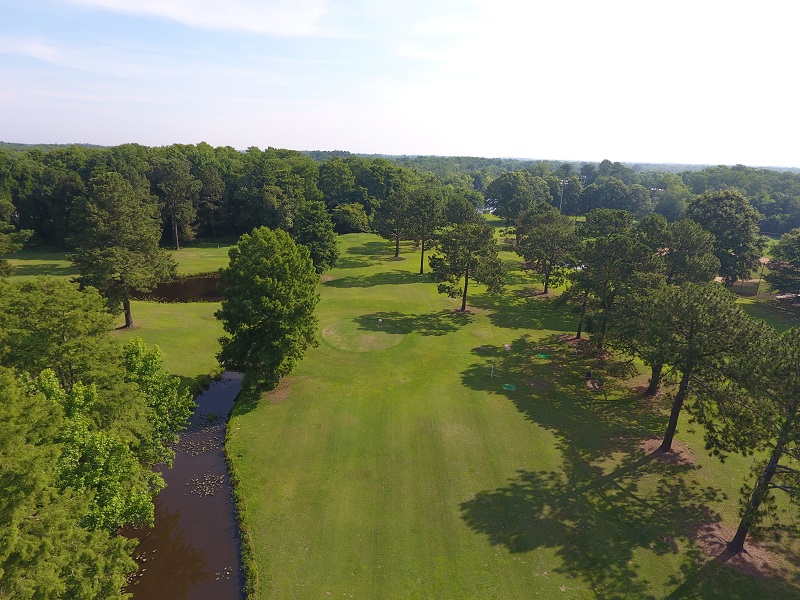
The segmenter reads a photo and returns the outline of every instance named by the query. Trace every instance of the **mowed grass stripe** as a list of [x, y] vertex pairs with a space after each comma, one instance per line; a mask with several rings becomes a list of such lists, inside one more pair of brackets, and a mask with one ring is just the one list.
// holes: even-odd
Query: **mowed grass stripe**
[[257, 598], [501, 598], [689, 597], [734, 598], [739, 590], [791, 598], [797, 589], [703, 567], [692, 546], [695, 526], [716, 515], [735, 524], [736, 496], [749, 460], [732, 457], [724, 466], [704, 453], [700, 433], [682, 423], [678, 439], [688, 441], [697, 458], [697, 467], [674, 467], [644, 461], [637, 468], [639, 440], [664, 432], [664, 408], [643, 401], [621, 381], [608, 378], [604, 395], [587, 390], [583, 376], [588, 363], [554, 335], [574, 331], [575, 318], [546, 298], [530, 296], [530, 284], [520, 277], [503, 298], [488, 298], [481, 286], [471, 286], [470, 315], [454, 314], [458, 303], [436, 293], [436, 285], [418, 273], [418, 255], [406, 244], [402, 261], [391, 260], [391, 243], [366, 234], [342, 237], [343, 266], [320, 285], [320, 343], [295, 370], [290, 384], [263, 397], [257, 405], [238, 405], [227, 446], [239, 470], [261, 578]]
[[[270, 440], [259, 456], [265, 469], [278, 475], [289, 494], [271, 493], [274, 504], [263, 503], [264, 510], [272, 515], [265, 530], [256, 529], [256, 546], [267, 550], [261, 562], [269, 565], [267, 597], [319, 597], [326, 594], [365, 597], [428, 597], [432, 593], [469, 595], [483, 588], [488, 595], [507, 595], [510, 590], [530, 589], [530, 566], [520, 570], [517, 576], [485, 579], [495, 563], [508, 558], [506, 551], [486, 545], [462, 520], [459, 505], [481, 490], [499, 486], [536, 456], [545, 456], [547, 465], [557, 462], [552, 438], [531, 434], [532, 427], [505, 398], [467, 389], [461, 379], [464, 351], [488, 341], [501, 345], [503, 339], [483, 314], [472, 315], [466, 326], [435, 335], [423, 327], [432, 321], [424, 316], [446, 314], [457, 304], [438, 294], [429, 279], [408, 271], [408, 277], [398, 274], [400, 266], [417, 267], [409, 261], [392, 263], [388, 278], [375, 277], [375, 267], [334, 271], [345, 280], [346, 286], [322, 285], [323, 300], [319, 312], [322, 330], [328, 321], [349, 320], [378, 313], [413, 317], [401, 343], [383, 351], [356, 353], [339, 349], [323, 341], [296, 372], [288, 396], [275, 405], [264, 401], [253, 412], [235, 420], [230, 446], [236, 454], [240, 447]], [[257, 422], [270, 431], [244, 434], [245, 425]], [[269, 486], [276, 480], [262, 473], [254, 487]], [[360, 281], [402, 281], [361, 287]], [[464, 544], [465, 537], [479, 543]], [[470, 565], [480, 564], [477, 574]]]

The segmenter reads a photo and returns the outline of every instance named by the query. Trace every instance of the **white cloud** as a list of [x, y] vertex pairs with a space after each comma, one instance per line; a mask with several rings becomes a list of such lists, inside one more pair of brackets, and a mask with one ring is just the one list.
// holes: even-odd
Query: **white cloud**
[[68, 4], [89, 8], [94, 8], [134, 15], [158, 17], [175, 21], [190, 27], [213, 30], [237, 31], [292, 36], [308, 36], [320, 34], [319, 21], [327, 12], [328, 0], [179, 0], [65, 0]]

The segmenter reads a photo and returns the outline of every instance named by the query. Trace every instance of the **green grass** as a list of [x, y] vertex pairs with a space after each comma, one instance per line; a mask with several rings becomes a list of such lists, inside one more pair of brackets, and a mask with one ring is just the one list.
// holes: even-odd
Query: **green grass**
[[[219, 366], [215, 356], [219, 349], [218, 339], [223, 333], [221, 323], [214, 318], [214, 312], [219, 309], [220, 304], [208, 302], [186, 303], [163, 303], [139, 301], [132, 301], [133, 329], [118, 329], [113, 333], [123, 341], [134, 337], [141, 337], [148, 346], [158, 345], [162, 351], [165, 367], [171, 374], [179, 376], [184, 380], [190, 380], [219, 371]], [[118, 328], [124, 324], [124, 319], [120, 316], [117, 323]]]
[[183, 276], [196, 274], [217, 272], [220, 268], [227, 267], [229, 260], [228, 253], [231, 243], [222, 243], [203, 242], [183, 247], [179, 251], [169, 250], [171, 254], [178, 264], [178, 275]]
[[66, 257], [66, 252], [47, 252], [35, 250], [25, 250], [6, 257], [8, 261], [14, 268], [12, 275], [14, 279], [31, 279], [37, 276], [45, 275], [67, 277], [77, 276], [79, 273]]
[[[21, 279], [26, 279], [41, 275], [66, 276], [75, 276], [79, 274], [66, 257], [66, 252], [58, 252], [34, 250], [24, 250], [6, 257], [14, 268], [13, 277]], [[223, 243], [201, 242], [185, 247], [179, 251], [171, 250], [169, 252], [178, 264], [178, 275], [182, 276], [215, 272], [228, 265], [228, 254], [231, 244], [227, 242]]]
[[[157, 345], [161, 348], [166, 369], [186, 382], [196, 381], [200, 377], [218, 372], [219, 366], [215, 357], [219, 347], [218, 339], [223, 333], [221, 325], [212, 315], [219, 307], [219, 303], [204, 303], [174, 304], [139, 301], [132, 301], [132, 312], [136, 327], [132, 330], [117, 330], [113, 334], [124, 340], [137, 335], [149, 345]], [[39, 275], [47, 275], [69, 277], [79, 275], [62, 252], [31, 251], [16, 252], [9, 260], [15, 268], [11, 279], [29, 279]], [[172, 253], [178, 262], [178, 271], [180, 275], [212, 272], [227, 264], [230, 245], [200, 243]], [[125, 323], [120, 315], [117, 320], [118, 327]]]
[[[406, 245], [401, 262], [392, 259], [392, 244], [368, 234], [342, 236], [342, 263], [321, 286], [319, 345], [278, 388], [258, 401], [240, 400], [231, 421], [227, 449], [238, 476], [258, 575], [256, 598], [696, 598], [797, 597], [799, 591], [779, 576], [770, 586], [701, 557], [694, 542], [697, 526], [710, 523], [736, 524], [738, 490], [750, 461], [733, 456], [723, 465], [704, 454], [701, 433], [682, 425], [677, 439], [688, 442], [697, 459], [695, 465], [669, 465], [647, 459], [638, 447], [643, 438], [661, 436], [666, 424], [665, 401], [645, 401], [621, 378], [624, 366], [579, 353], [556, 337], [576, 323], [546, 297], [531, 296], [518, 272], [515, 286], [499, 299], [484, 296], [482, 286], [471, 286], [470, 314], [455, 313], [458, 302], [437, 294], [428, 277], [418, 275], [419, 257]], [[605, 393], [591, 393], [582, 379], [586, 368], [605, 378]]]

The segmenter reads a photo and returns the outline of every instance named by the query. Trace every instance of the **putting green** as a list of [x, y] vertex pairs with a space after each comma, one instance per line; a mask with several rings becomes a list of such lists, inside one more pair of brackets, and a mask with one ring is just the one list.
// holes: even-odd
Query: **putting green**
[[325, 341], [332, 346], [339, 349], [354, 352], [371, 352], [383, 350], [396, 346], [405, 339], [405, 333], [395, 324], [387, 320], [379, 321], [375, 318], [375, 324], [371, 323], [365, 328], [364, 324], [351, 319], [344, 319], [335, 321], [322, 326], [322, 336]]

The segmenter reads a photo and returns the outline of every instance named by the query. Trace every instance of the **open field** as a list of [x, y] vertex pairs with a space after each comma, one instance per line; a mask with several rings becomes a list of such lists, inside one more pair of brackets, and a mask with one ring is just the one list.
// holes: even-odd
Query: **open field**
[[[501, 298], [491, 298], [475, 285], [468, 314], [455, 313], [458, 303], [439, 295], [427, 276], [418, 276], [419, 258], [408, 245], [400, 261], [392, 259], [392, 244], [369, 234], [342, 237], [342, 264], [321, 283], [319, 345], [280, 386], [257, 402], [241, 399], [229, 426], [228, 452], [239, 474], [258, 572], [257, 598], [271, 598], [797, 598], [797, 552], [772, 565], [772, 580], [740, 573], [703, 555], [697, 534], [712, 526], [737, 525], [738, 492], [751, 460], [731, 456], [724, 465], [705, 455], [701, 432], [682, 424], [676, 439], [688, 445], [694, 459], [679, 465], [652, 460], [640, 448], [640, 441], [664, 433], [667, 399], [643, 400], [634, 386], [646, 383], [646, 374], [627, 382], [615, 377], [620, 365], [600, 363], [558, 337], [575, 329], [573, 317], [553, 307], [549, 298], [531, 295], [522, 273], [511, 273], [515, 285]], [[605, 393], [590, 391], [583, 379], [587, 368], [605, 379]]]

